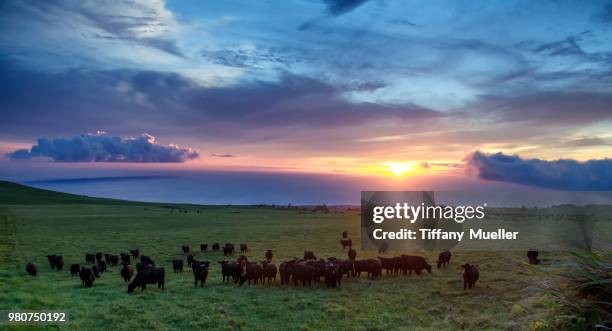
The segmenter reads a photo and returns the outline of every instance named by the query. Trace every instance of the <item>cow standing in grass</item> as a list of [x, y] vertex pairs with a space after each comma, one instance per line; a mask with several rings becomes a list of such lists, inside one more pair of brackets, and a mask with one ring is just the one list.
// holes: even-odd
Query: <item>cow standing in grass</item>
[[192, 268], [193, 273], [194, 277], [195, 286], [196, 288], [198, 284], [198, 280], [200, 283], [200, 287], [203, 287], [206, 282], [207, 277], [208, 275], [209, 261], [197, 261], [193, 263]]
[[144, 269], [140, 272], [139, 271], [133, 281], [129, 284], [128, 289], [128, 293], [132, 293], [135, 288], [139, 287], [143, 290], [145, 290], [147, 284], [157, 284], [159, 289], [164, 289], [165, 283], [165, 272], [164, 268], [150, 268]]
[[93, 269], [88, 268], [86, 267], [82, 267], [79, 274], [82, 282], [82, 286], [86, 288], [88, 288], [92, 287], [96, 277], [94, 273]]
[[37, 269], [34, 263], [30, 262], [26, 265], [26, 272], [31, 276], [36, 277], [37, 275]]
[[179, 259], [174, 259], [176, 260], [172, 260], [173, 269], [174, 273], [184, 272], [183, 271], [183, 260]]
[[124, 263], [122, 268], [120, 272], [121, 276], [124, 280], [125, 282], [129, 282], [131, 279], [134, 273], [134, 271], [131, 265]]
[[451, 252], [447, 250], [440, 253], [437, 262], [437, 267], [439, 270], [442, 266], [446, 266], [450, 263], [451, 257]]
[[70, 267], [71, 278], [77, 275], [79, 275], [80, 271], [80, 265], [78, 264], [72, 264]]
[[86, 253], [85, 256], [85, 262], [87, 263], [91, 263], [91, 264], [95, 263], [96, 259], [95, 261], [95, 254]]
[[479, 278], [479, 271], [477, 266], [475, 265], [465, 264], [461, 266], [464, 270], [463, 274], [464, 286], [464, 290], [468, 289], [467, 288], [471, 289], [475, 287], [475, 283]]

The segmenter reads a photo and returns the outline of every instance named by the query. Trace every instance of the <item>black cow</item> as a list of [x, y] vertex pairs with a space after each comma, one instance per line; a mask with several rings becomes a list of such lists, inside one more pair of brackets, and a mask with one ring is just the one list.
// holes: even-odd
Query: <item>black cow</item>
[[79, 274], [82, 284], [83, 287], [88, 288], [92, 287], [96, 277], [93, 270], [89, 268], [85, 267], [82, 267]]
[[233, 255], [234, 251], [234, 245], [230, 243], [226, 243], [224, 247], [223, 248], [223, 254], [226, 256], [231, 255], [229, 256]]
[[141, 257], [140, 255], [140, 261], [145, 267], [150, 266], [155, 266], [155, 264], [153, 260], [150, 257], [142, 255]]
[[350, 250], [349, 248], [348, 254], [347, 252], [349, 260], [355, 260], [357, 256], [357, 254], [356, 250], [355, 250], [351, 248]]
[[407, 270], [411, 276], [413, 269], [418, 276], [424, 269], [431, 273], [431, 266], [426, 262], [425, 258], [420, 256], [416, 256], [402, 255], [399, 261], [400, 265], [399, 266], [402, 271], [403, 271], [405, 275]]
[[382, 265], [380, 260], [376, 259], [368, 259], [366, 260], [358, 260], [354, 261], [354, 268], [356, 277], [360, 277], [361, 272], [366, 272], [369, 278], [374, 279], [379, 278], [382, 274]]
[[238, 263], [225, 261], [219, 261], [218, 263], [221, 265], [222, 269], [222, 280], [224, 283], [227, 279], [228, 283], [230, 280], [230, 278], [235, 282], [237, 282], [239, 277], [240, 277], [240, 266]]
[[241, 268], [241, 274], [240, 281], [239, 285], [243, 285], [247, 280], [249, 285], [252, 283], [257, 285], [261, 279], [263, 283], [263, 267], [255, 262], [250, 262], [243, 260], [244, 261], [240, 264]]
[[112, 254], [105, 253], [104, 255], [104, 259], [108, 262], [110, 263], [111, 255]]
[[352, 248], [352, 239], [341, 239], [340, 241], [343, 249], [347, 248], [345, 247]]
[[92, 271], [95, 277], [96, 278], [100, 278], [101, 274], [101, 273], [100, 269], [98, 265], [93, 265], [91, 268]]
[[194, 261], [194, 256], [190, 254], [187, 257], [187, 262], [188, 266], [190, 266], [191, 267]]
[[48, 261], [52, 269], [55, 269], [56, 265], [56, 259], [57, 255], [47, 255]]
[[230, 244], [228, 243], [223, 246], [223, 255], [234, 255], [234, 244]]
[[107, 265], [105, 260], [100, 260], [97, 265], [98, 267], [99, 272], [102, 273], [106, 271], [107, 269]]
[[296, 259], [291, 260], [282, 262], [279, 266], [279, 275], [281, 280], [281, 284], [284, 285], [288, 285], [290, 281], [293, 271], [294, 264], [296, 263]]
[[190, 253], [190, 247], [187, 245], [183, 245], [181, 248], [184, 254], [188, 253], [189, 251]]
[[342, 233], [342, 237], [343, 239], [347, 239], [348, 237], [348, 231], [343, 231]]
[[380, 257], [379, 255], [378, 259], [380, 260], [382, 269], [384, 269], [386, 270], [386, 274], [392, 274], [394, 273], [396, 269], [396, 265], [395, 264], [396, 260], [394, 258], [390, 258]]
[[464, 286], [464, 291], [468, 288], [474, 288], [476, 282], [479, 278], [479, 271], [477, 266], [475, 265], [465, 264], [461, 266], [464, 270], [463, 274]]
[[243, 253], [247, 253], [248, 249], [248, 248], [247, 244], [240, 244], [240, 252]]
[[316, 261], [316, 257], [312, 251], [304, 251], [304, 255], [303, 259], [306, 261]]
[[48, 260], [50, 265], [52, 269], [62, 270], [64, 263], [63, 257], [60, 255], [47, 255]]
[[109, 255], [109, 257], [108, 261], [110, 262], [111, 266], [117, 266], [119, 262], [119, 256], [117, 255]]
[[26, 272], [31, 276], [36, 277], [37, 275], [37, 269], [34, 263], [30, 262], [26, 265]]
[[272, 250], [267, 250], [265, 254], [265, 258], [267, 261], [271, 261], [273, 257], [273, 253]]
[[183, 272], [183, 260], [181, 259], [174, 259], [176, 260], [172, 260], [173, 269], [174, 273]]
[[268, 284], [272, 280], [276, 280], [277, 271], [278, 271], [276, 266], [274, 263], [270, 263], [268, 260], [260, 262], [262, 263], [263, 270], [262, 273], [262, 282], [268, 281], [267, 282]]
[[64, 265], [64, 261], [62, 256], [56, 256], [56, 258], [55, 265], [57, 270], [62, 270]]
[[78, 264], [71, 264], [70, 269], [71, 276], [74, 277], [75, 275], [79, 275], [80, 269], [80, 265]]
[[192, 268], [193, 273], [194, 277], [195, 286], [197, 287], [198, 281], [200, 282], [200, 286], [203, 287], [206, 282], [206, 281], [208, 274], [209, 262], [207, 261], [198, 261], [193, 263]]
[[334, 260], [335, 261], [329, 261], [325, 264], [324, 279], [325, 277], [326, 286], [329, 288], [335, 288], [340, 286], [342, 278], [342, 273], [341, 268], [339, 262]]
[[122, 253], [124, 252], [120, 253], [120, 256], [122, 264], [130, 264], [130, 255], [127, 253]]
[[165, 281], [165, 272], [164, 268], [146, 268], [139, 272], [138, 272], [133, 281], [129, 284], [128, 289], [128, 293], [132, 293], [135, 288], [139, 287], [143, 290], [145, 290], [147, 284], [157, 284], [159, 288], [164, 289]]
[[120, 272], [121, 276], [124, 280], [125, 282], [129, 282], [131, 279], [134, 273], [134, 271], [131, 265], [124, 263], [122, 268]]
[[212, 247], [212, 251], [219, 251], [220, 247], [219, 243], [213, 243]]
[[447, 250], [444, 251], [439, 254], [439, 256], [437, 262], [437, 268], [440, 269], [443, 265], [444, 267], [446, 266], [450, 263], [451, 257], [451, 252]]
[[103, 259], [104, 255], [102, 252], [97, 252], [95, 255], [97, 261], [101, 261]]
[[314, 266], [309, 265], [305, 262], [298, 262], [293, 265], [292, 272], [292, 277], [294, 282], [294, 286], [297, 286], [300, 281], [304, 287], [307, 282], [310, 287], [314, 276]]
[[207, 251], [208, 245], [206, 244], [200, 244], [200, 247], [201, 251]]
[[317, 261], [309, 261], [308, 264], [314, 267], [313, 278], [314, 281], [318, 283], [319, 282], [321, 277], [324, 277], [325, 269], [325, 260], [321, 259]]
[[527, 253], [527, 256], [530, 264], [534, 264], [537, 265], [540, 263], [540, 259], [538, 258], [539, 254], [539, 251], [534, 249], [529, 249]]
[[140, 256], [140, 252], [138, 248], [136, 249], [131, 249], [130, 252], [131, 256], [132, 254], [132, 258], [136, 259], [137, 258]]
[[341, 275], [346, 275], [347, 278], [354, 277], [355, 277], [355, 265], [354, 260], [348, 260], [344, 261], [339, 261], [339, 263]]
[[95, 263], [96, 259], [95, 261], [95, 254], [86, 253], [85, 256], [85, 262], [87, 263], [91, 263], [91, 264]]

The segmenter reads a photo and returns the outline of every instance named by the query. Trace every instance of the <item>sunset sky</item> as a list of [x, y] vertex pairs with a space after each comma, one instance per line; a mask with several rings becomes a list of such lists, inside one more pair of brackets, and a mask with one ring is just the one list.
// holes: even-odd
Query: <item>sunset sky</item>
[[[17, 168], [28, 168], [40, 178], [58, 168], [87, 169], [93, 168], [199, 170], [290, 172], [384, 177], [457, 176], [530, 185], [541, 180], [543, 188], [612, 189], [611, 151], [612, 141], [612, 3], [605, 1], [423, 1], [350, 0], [240, 1], [135, 1], [121, 2], [71, 1], [8, 1], [0, 2], [0, 178], [17, 178]], [[155, 147], [144, 156], [136, 151], [144, 146]]]

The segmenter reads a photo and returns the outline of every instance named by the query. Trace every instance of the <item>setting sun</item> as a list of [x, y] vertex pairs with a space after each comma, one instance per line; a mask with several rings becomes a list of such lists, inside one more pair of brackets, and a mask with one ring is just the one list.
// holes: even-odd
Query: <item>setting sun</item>
[[408, 173], [411, 173], [416, 171], [416, 166], [414, 162], [404, 162], [400, 163], [394, 162], [390, 162], [392, 163], [385, 163], [387, 170], [397, 176], [402, 176]]

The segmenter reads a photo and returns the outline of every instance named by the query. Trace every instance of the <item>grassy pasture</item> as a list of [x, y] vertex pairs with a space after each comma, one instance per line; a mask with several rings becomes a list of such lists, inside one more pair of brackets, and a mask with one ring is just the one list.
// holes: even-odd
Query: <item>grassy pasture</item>
[[[340, 289], [329, 290], [322, 284], [309, 288], [281, 286], [278, 280], [275, 284], [239, 287], [221, 283], [220, 266], [215, 262], [224, 259], [220, 252], [199, 253], [199, 243], [248, 243], [250, 251], [247, 257], [262, 261], [265, 250], [273, 249], [275, 262], [301, 255], [305, 249], [313, 250], [319, 256], [347, 257], [338, 241], [342, 231], [347, 230], [355, 242], [359, 243], [359, 216], [356, 212], [334, 213], [301, 213], [295, 210], [249, 207], [182, 206], [191, 210], [187, 213], [177, 213], [160, 204], [108, 203], [89, 200], [85, 203], [28, 203], [27, 199], [0, 205], [0, 309], [69, 310], [70, 323], [61, 327], [71, 329], [114, 328], [189, 329], [399, 329], [436, 330], [441, 329], [526, 330], [536, 321], [546, 324], [548, 309], [537, 284], [553, 279], [567, 257], [563, 255], [548, 256], [562, 261], [547, 267], [546, 273], [534, 273], [524, 266], [525, 252], [459, 252], [454, 254], [450, 267], [420, 276], [383, 276], [382, 280], [371, 281], [364, 278], [344, 281]], [[84, 253], [100, 251], [116, 254], [136, 247], [166, 269], [166, 289], [162, 291], [151, 285], [142, 293], [138, 288], [132, 296], [127, 294], [127, 286], [119, 276], [119, 267], [112, 267], [89, 289], [81, 288], [80, 279], [69, 277], [70, 263], [84, 264]], [[191, 271], [173, 275], [170, 260], [184, 256], [180, 250], [182, 244], [189, 244], [198, 258], [210, 260], [213, 264], [205, 288], [194, 288]], [[459, 265], [465, 261], [480, 265], [481, 277], [475, 290], [463, 291]], [[66, 263], [63, 271], [51, 270], [46, 260], [46, 254], [62, 254]], [[24, 268], [28, 261], [34, 261], [40, 270], [37, 278], [26, 276]], [[358, 259], [377, 255], [358, 251]], [[433, 264], [437, 256], [421, 252]]]

